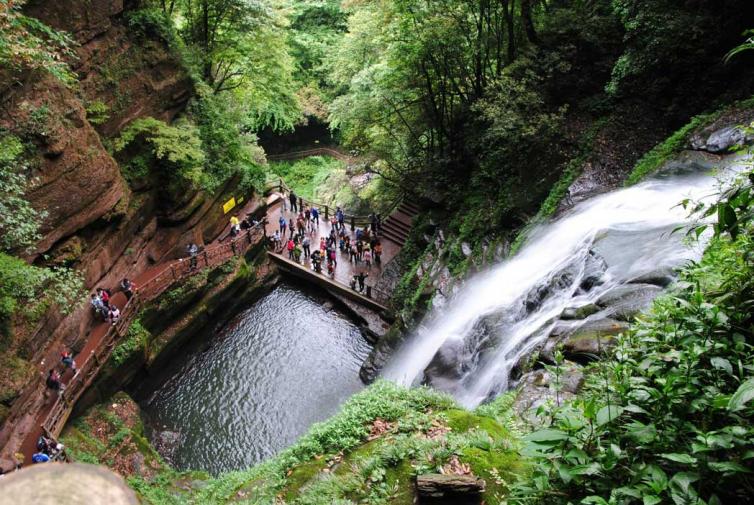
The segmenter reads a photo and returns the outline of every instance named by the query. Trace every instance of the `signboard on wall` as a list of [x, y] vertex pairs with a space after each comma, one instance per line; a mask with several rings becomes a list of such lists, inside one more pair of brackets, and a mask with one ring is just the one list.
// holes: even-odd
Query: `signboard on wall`
[[231, 197], [223, 206], [223, 210], [224, 214], [226, 214], [233, 209], [236, 205], [236, 201], [234, 197]]

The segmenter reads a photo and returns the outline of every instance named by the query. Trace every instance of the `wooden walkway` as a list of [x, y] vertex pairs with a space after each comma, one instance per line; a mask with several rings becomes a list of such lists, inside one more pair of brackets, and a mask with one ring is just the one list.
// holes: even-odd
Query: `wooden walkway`
[[193, 269], [188, 258], [179, 259], [153, 266], [132, 279], [137, 289], [129, 301], [121, 291], [114, 294], [109, 302], [119, 308], [121, 315], [117, 324], [102, 322], [93, 328], [84, 347], [74, 358], [78, 369], [75, 374], [68, 369], [61, 379], [66, 388], [60, 395], [47, 390], [45, 383], [47, 368], [58, 368], [60, 358], [58, 349], [52, 349], [49, 357], [41, 363], [49, 363], [40, 370], [40, 374], [28, 391], [18, 399], [14, 409], [16, 416], [11, 416], [6, 422], [17, 423], [15, 429], [24, 429], [20, 420], [29, 415], [24, 406], [35, 404], [35, 396], [43, 389], [45, 395], [42, 406], [36, 414], [36, 422], [26, 428], [27, 432], [12, 434], [0, 457], [11, 459], [15, 453], [23, 454], [23, 463], [28, 464], [36, 448], [36, 443], [42, 433], [57, 439], [78, 399], [94, 380], [114, 349], [127, 332], [130, 324], [144, 304], [154, 299], [177, 282], [192, 276], [207, 268], [218, 266], [237, 256], [243, 255], [251, 246], [264, 240], [264, 223], [241, 233], [233, 239], [222, 240], [228, 235], [229, 225], [216, 241], [206, 247], [198, 254], [196, 265]]
[[[40, 435], [45, 434], [54, 438], [58, 437], [79, 398], [95, 379], [117, 345], [126, 334], [130, 324], [144, 304], [154, 299], [177, 282], [194, 275], [204, 269], [217, 266], [236, 256], [241, 256], [253, 245], [265, 239], [265, 235], [272, 235], [278, 228], [281, 215], [288, 220], [298, 214], [284, 208], [283, 194], [273, 194], [268, 199], [266, 222], [243, 232], [233, 239], [222, 240], [228, 236], [229, 226], [217, 240], [198, 254], [196, 268], [191, 268], [189, 260], [185, 258], [156, 265], [131, 278], [138, 289], [129, 301], [122, 292], [115, 293], [109, 301], [120, 309], [121, 317], [117, 324], [101, 323], [93, 328], [84, 347], [75, 357], [78, 369], [75, 375], [69, 370], [61, 377], [66, 389], [59, 395], [46, 389], [45, 382], [47, 369], [59, 366], [59, 349], [51, 349], [47, 358], [42, 361], [40, 373], [15, 403], [7, 422], [14, 428], [0, 454], [0, 458], [13, 459], [15, 453], [21, 453], [26, 464], [30, 462]], [[381, 240], [383, 248], [381, 264], [366, 265], [362, 262], [351, 263], [347, 252], [338, 251], [337, 266], [333, 277], [314, 272], [308, 258], [297, 262], [287, 259], [287, 253], [268, 251], [269, 256], [283, 269], [306, 280], [350, 299], [380, 313], [387, 314], [389, 302], [387, 294], [379, 292], [374, 286], [382, 273], [382, 267], [398, 254], [403, 243], [393, 240]], [[320, 223], [310, 235], [312, 252], [319, 248], [320, 239], [328, 236], [333, 225], [320, 213]], [[369, 274], [365, 285], [370, 286], [369, 297], [350, 288], [351, 276], [361, 272]], [[347, 220], [346, 229], [351, 238], [355, 238], [355, 227], [366, 227], [367, 220], [363, 217], [352, 216]], [[244, 218], [247, 209], [243, 209], [237, 213]]]

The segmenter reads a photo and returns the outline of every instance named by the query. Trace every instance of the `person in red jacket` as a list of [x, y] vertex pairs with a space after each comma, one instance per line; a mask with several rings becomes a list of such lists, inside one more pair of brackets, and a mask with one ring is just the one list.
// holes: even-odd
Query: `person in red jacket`
[[292, 238], [288, 240], [287, 247], [289, 259], [293, 259], [293, 254], [295, 247], [295, 243]]

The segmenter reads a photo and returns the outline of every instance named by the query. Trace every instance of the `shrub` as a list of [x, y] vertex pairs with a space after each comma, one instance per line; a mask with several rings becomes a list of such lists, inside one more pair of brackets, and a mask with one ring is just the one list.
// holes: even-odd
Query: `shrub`
[[518, 484], [515, 502], [562, 503], [677, 503], [714, 504], [746, 501], [754, 488], [751, 448], [754, 443], [754, 378], [754, 355], [752, 346], [754, 330], [751, 307], [754, 296], [754, 242], [751, 224], [751, 177], [724, 194], [721, 201], [709, 208], [720, 216], [715, 237], [700, 263], [687, 267], [674, 291], [655, 302], [652, 311], [620, 338], [611, 360], [594, 365], [588, 374], [589, 383], [582, 397], [559, 408], [543, 408], [540, 413], [553, 420], [550, 426], [527, 436], [529, 444], [524, 452], [535, 461], [534, 475]]

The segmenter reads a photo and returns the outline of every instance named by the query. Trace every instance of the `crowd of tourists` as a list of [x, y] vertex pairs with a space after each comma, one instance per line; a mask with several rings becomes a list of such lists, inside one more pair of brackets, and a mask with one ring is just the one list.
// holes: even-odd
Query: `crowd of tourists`
[[[382, 262], [383, 246], [380, 239], [380, 216], [374, 213], [370, 214], [368, 226], [358, 227], [353, 226], [349, 232], [346, 225], [346, 215], [340, 206], [336, 207], [334, 214], [329, 218], [330, 230], [326, 235], [319, 234], [321, 211], [314, 205], [307, 205], [292, 192], [283, 201], [282, 211], [278, 220], [278, 228], [270, 237], [270, 247], [277, 253], [287, 255], [288, 259], [309, 266], [315, 272], [322, 273], [324, 269], [329, 277], [334, 278], [339, 259], [352, 265], [359, 271], [353, 275], [350, 284], [353, 289], [362, 292], [366, 289], [365, 280], [373, 266], [380, 267]], [[320, 241], [314, 244], [318, 235]]]

